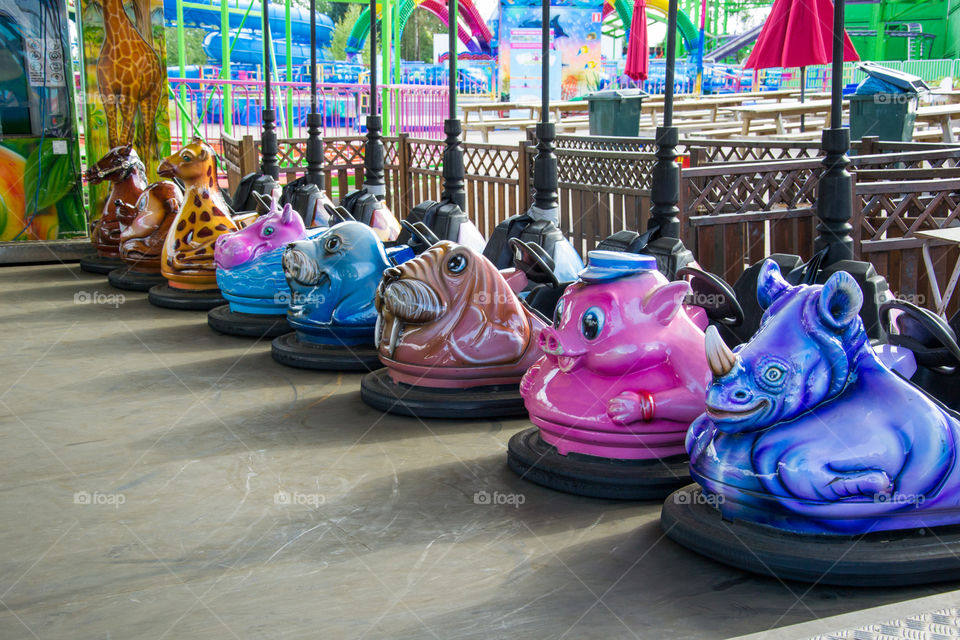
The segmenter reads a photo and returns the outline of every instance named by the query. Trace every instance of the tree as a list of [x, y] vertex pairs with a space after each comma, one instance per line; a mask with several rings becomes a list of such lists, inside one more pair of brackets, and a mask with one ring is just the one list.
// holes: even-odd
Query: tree
[[428, 63], [435, 63], [433, 56], [433, 35], [439, 33], [446, 34], [447, 28], [434, 14], [417, 8], [412, 14], [406, 25], [401, 38], [401, 58], [409, 60], [416, 60]]
[[[184, 33], [185, 53], [186, 57], [184, 65], [195, 65], [206, 64], [208, 58], [202, 49], [202, 44], [207, 32], [203, 29], [185, 28]], [[167, 55], [167, 63], [170, 67], [179, 65], [179, 55], [177, 39], [177, 28], [166, 27], [165, 32]]]
[[[331, 44], [330, 48], [332, 57], [336, 60], [346, 60], [346, 45], [350, 34], [363, 9], [359, 4], [350, 4], [347, 10], [336, 24], [332, 36]], [[368, 61], [368, 55], [365, 50], [363, 58]]]

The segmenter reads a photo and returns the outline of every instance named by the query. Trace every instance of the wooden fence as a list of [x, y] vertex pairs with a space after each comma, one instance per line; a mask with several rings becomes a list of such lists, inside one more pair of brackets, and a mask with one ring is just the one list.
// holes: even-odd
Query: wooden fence
[[[655, 159], [650, 153], [562, 149], [558, 150], [562, 226], [584, 253], [594, 247], [606, 235], [625, 228], [644, 228], [649, 212], [649, 170]], [[466, 209], [485, 237], [505, 218], [525, 211], [532, 202], [532, 168], [536, 150], [525, 143], [510, 145], [464, 143]], [[439, 199], [442, 188], [442, 141], [401, 137], [384, 137], [387, 203], [395, 213], [405, 217], [418, 202]], [[363, 184], [363, 138], [324, 138], [326, 191], [336, 201]], [[243, 176], [257, 170], [260, 151], [259, 141], [245, 137], [238, 140], [225, 137], [223, 159], [231, 191]], [[279, 140], [279, 159], [282, 183], [289, 181], [305, 172], [306, 139]]]
[[[701, 265], [732, 283], [747, 266], [772, 253], [793, 253], [808, 259], [813, 253], [816, 221], [815, 208], [819, 177], [823, 167], [818, 159], [697, 167], [682, 171], [682, 231], [686, 245], [693, 249]], [[933, 296], [922, 255], [922, 243], [914, 232], [959, 224], [960, 205], [960, 149], [938, 148], [930, 150], [882, 153], [852, 157], [851, 173], [854, 177], [854, 208], [852, 221], [855, 258], [871, 261], [897, 294], [932, 308]], [[931, 248], [932, 263], [942, 287], [960, 254], [954, 247], [940, 245]]]
[[[815, 203], [822, 166], [818, 143], [683, 139], [679, 151], [691, 166], [683, 169], [681, 183], [681, 226], [683, 238], [703, 267], [734, 283], [746, 266], [774, 253], [791, 253], [810, 258], [816, 233]], [[869, 138], [855, 145], [850, 164], [855, 186], [853, 233], [856, 257], [871, 261], [895, 291], [930, 307], [933, 300], [916, 231], [960, 223], [960, 148], [937, 144], [880, 142]], [[561, 215], [560, 226], [583, 255], [609, 234], [622, 229], [644, 230], [650, 214], [650, 175], [654, 161], [654, 139], [558, 136], [557, 147]], [[464, 143], [467, 211], [486, 237], [501, 220], [527, 209], [531, 202], [532, 167], [536, 151], [527, 141], [513, 145]], [[384, 138], [388, 205], [402, 217], [421, 201], [440, 198], [443, 142], [402, 136]], [[326, 189], [335, 201], [363, 183], [363, 137], [324, 139]], [[225, 139], [223, 157], [231, 187], [259, 165], [259, 141], [246, 137], [239, 140]], [[304, 172], [306, 140], [280, 140], [280, 169], [288, 181]], [[955, 247], [937, 246], [930, 253], [940, 282], [945, 282], [960, 253]]]

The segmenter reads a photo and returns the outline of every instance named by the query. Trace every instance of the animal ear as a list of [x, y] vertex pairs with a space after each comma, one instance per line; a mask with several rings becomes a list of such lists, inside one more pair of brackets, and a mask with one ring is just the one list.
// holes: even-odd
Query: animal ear
[[652, 316], [662, 325], [666, 325], [670, 323], [680, 309], [685, 298], [692, 291], [689, 283], [685, 281], [676, 281], [656, 288], [648, 294], [643, 303], [643, 311]]
[[762, 265], [758, 276], [757, 291], [757, 298], [760, 305], [763, 309], [769, 308], [778, 297], [791, 287], [782, 276], [778, 265], [774, 260], [766, 259]]
[[123, 147], [122, 146], [121, 153], [124, 155], [128, 155], [131, 153], [132, 149], [132, 144], [128, 144]]
[[855, 279], [845, 271], [838, 271], [829, 278], [823, 287], [818, 302], [817, 307], [821, 320], [829, 327], [835, 330], [842, 330], [847, 328], [857, 317], [863, 302], [863, 293]]
[[292, 207], [288, 202], [283, 208], [281, 219], [282, 224], [288, 224], [292, 221], [294, 213]]

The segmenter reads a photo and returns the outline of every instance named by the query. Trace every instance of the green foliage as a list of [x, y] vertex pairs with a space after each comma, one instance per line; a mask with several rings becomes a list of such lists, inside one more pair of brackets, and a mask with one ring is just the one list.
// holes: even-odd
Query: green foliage
[[[323, 14], [330, 15], [332, 2], [329, 0], [316, 0], [316, 9], [318, 13]], [[310, 0], [292, 0], [292, 5], [301, 7], [308, 10], [310, 6]], [[282, 6], [285, 6], [284, 0], [272, 0], [271, 4], [278, 4]]]
[[[206, 33], [204, 29], [184, 28], [184, 35], [185, 51], [186, 57], [184, 65], [195, 65], [206, 64], [207, 59], [202, 49], [202, 43]], [[165, 33], [168, 59], [166, 63], [170, 66], [177, 66], [179, 62], [179, 50], [177, 36], [177, 29], [173, 27], [165, 27]]]
[[[361, 5], [355, 4], [350, 4], [345, 12], [335, 26], [330, 47], [332, 57], [336, 60], [346, 60], [346, 56], [345, 49], [349, 35], [355, 24], [363, 9]], [[369, 54], [365, 52], [363, 58], [368, 62]]]
[[433, 34], [446, 34], [447, 28], [434, 14], [423, 10], [414, 10], [405, 26], [401, 39], [401, 59], [431, 63], [437, 62], [433, 58]]

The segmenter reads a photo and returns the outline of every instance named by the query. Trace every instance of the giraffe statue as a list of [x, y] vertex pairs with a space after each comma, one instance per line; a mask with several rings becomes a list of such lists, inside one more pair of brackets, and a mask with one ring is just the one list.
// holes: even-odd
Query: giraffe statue
[[135, 117], [139, 111], [141, 129], [147, 142], [146, 149], [141, 148], [142, 156], [148, 165], [152, 164], [155, 150], [155, 117], [164, 86], [162, 70], [157, 54], [133, 24], [125, 11], [123, 0], [90, 0], [101, 4], [105, 34], [97, 65], [98, 87], [106, 115], [109, 145], [112, 148], [134, 143]]

